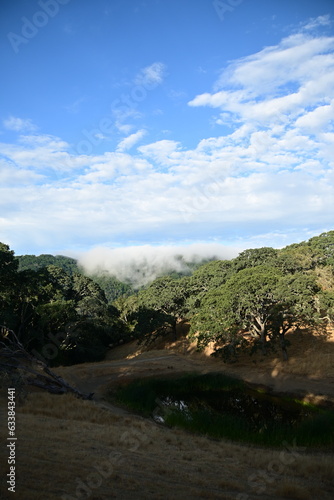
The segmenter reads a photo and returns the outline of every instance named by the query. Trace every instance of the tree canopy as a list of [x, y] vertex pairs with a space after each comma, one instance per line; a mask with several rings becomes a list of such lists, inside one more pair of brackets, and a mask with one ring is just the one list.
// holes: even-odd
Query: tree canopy
[[[50, 256], [39, 256], [37, 265], [19, 267], [19, 261], [7, 245], [0, 244], [0, 324], [16, 332], [18, 338], [23, 345], [36, 355], [46, 359], [52, 364], [80, 362], [103, 359], [109, 345], [127, 337], [126, 325], [119, 319], [119, 311], [108, 302], [103, 289], [94, 280], [80, 273], [80, 269], [74, 265], [72, 259], [63, 258], [59, 261], [66, 265], [56, 266], [59, 260]], [[30, 265], [34, 262], [29, 255], [25, 263]]]
[[235, 355], [246, 345], [259, 346], [263, 354], [278, 345], [285, 360], [288, 356], [286, 334], [294, 328], [319, 324], [325, 325], [334, 321], [334, 230], [303, 242], [291, 245], [279, 250], [268, 247], [245, 250], [232, 260], [211, 260], [200, 265], [188, 263], [188, 274], [176, 273], [160, 277], [135, 292], [129, 284], [123, 283], [107, 273], [87, 277], [75, 260], [66, 257], [45, 255], [16, 257], [8, 245], [0, 242], [0, 324], [13, 329], [25, 347], [45, 357], [48, 350], [54, 354], [48, 358], [54, 363], [70, 363], [103, 358], [108, 347], [135, 337], [141, 342], [148, 342], [169, 332], [177, 333], [177, 323], [182, 320], [189, 320], [191, 327], [190, 333], [200, 350], [210, 343], [216, 345], [216, 354]]

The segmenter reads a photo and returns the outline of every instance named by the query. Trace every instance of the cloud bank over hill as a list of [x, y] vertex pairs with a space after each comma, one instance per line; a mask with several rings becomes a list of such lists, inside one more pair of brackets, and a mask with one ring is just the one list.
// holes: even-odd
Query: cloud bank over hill
[[198, 243], [194, 244], [181, 246], [156, 246], [146, 245], [112, 249], [103, 247], [95, 248], [78, 256], [78, 261], [88, 275], [107, 273], [124, 282], [130, 282], [136, 288], [151, 282], [157, 277], [172, 272], [187, 272], [191, 268], [186, 264], [190, 262], [200, 263], [204, 259], [218, 258], [221, 259], [230, 259], [236, 256], [243, 249], [231, 248], [217, 244], [202, 244]]

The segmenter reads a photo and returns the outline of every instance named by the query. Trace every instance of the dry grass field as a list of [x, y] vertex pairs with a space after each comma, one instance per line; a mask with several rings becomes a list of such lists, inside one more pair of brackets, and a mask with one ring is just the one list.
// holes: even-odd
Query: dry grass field
[[259, 499], [334, 499], [334, 467], [333, 454], [298, 448], [298, 443], [286, 443], [285, 448], [280, 450], [241, 445], [225, 441], [217, 441], [161, 426], [151, 420], [134, 415], [108, 404], [103, 398], [105, 390], [120, 381], [169, 373], [188, 372], [228, 371], [255, 383], [266, 384], [279, 391], [297, 392], [312, 400], [334, 399], [334, 338], [332, 334], [325, 338], [309, 333], [291, 333], [290, 361], [285, 365], [275, 355], [267, 359], [243, 357], [238, 364], [226, 365], [219, 361], [194, 353], [192, 345], [183, 339], [167, 345], [159, 345], [149, 352], [130, 344], [111, 351], [107, 361], [59, 368], [55, 371], [79, 388], [88, 392], [96, 392], [93, 401], [80, 400], [71, 395], [53, 395], [37, 390], [28, 392], [23, 399], [17, 398], [16, 493], [8, 493], [5, 474], [8, 452], [6, 445], [6, 398], [3, 390], [1, 402], [0, 497], [19, 500], [89, 499], [93, 500], [122, 499], [234, 499], [238, 500]]

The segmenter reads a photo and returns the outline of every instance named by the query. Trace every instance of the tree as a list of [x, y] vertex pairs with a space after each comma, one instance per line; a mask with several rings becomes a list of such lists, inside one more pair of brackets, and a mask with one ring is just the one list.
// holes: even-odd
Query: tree
[[182, 318], [187, 311], [186, 302], [188, 295], [186, 283], [188, 283], [188, 278], [174, 279], [169, 276], [158, 278], [154, 281], [145, 289], [139, 292], [138, 297], [138, 311], [141, 311], [141, 317], [146, 309], [145, 317], [148, 322], [150, 313], [152, 318], [152, 324], [157, 325], [159, 321], [165, 331], [167, 325], [171, 328], [174, 334], [176, 340], [176, 327], [178, 320]]
[[327, 323], [332, 324], [334, 321], [334, 290], [322, 290], [318, 297], [319, 301], [318, 305], [318, 309], [320, 317], [321, 320], [325, 320]]
[[[205, 318], [205, 338], [200, 340], [205, 343], [210, 337], [210, 332], [211, 328], [215, 332], [213, 340], [223, 339], [235, 342], [235, 337], [238, 331], [247, 330], [256, 338], [260, 340], [263, 352], [265, 352], [272, 305], [273, 305], [273, 290], [277, 285], [278, 281], [281, 276], [278, 270], [265, 265], [252, 268], [246, 268], [233, 275], [226, 283], [217, 289], [209, 292], [203, 303], [203, 310], [206, 311]], [[196, 327], [198, 327], [198, 321], [195, 321]]]
[[317, 308], [316, 295], [320, 291], [315, 274], [296, 273], [293, 275], [288, 275], [284, 276], [280, 279], [274, 292], [275, 303], [273, 307], [270, 330], [273, 339], [278, 338], [282, 351], [284, 360], [288, 360], [288, 355], [286, 349], [285, 334], [293, 327], [310, 326], [315, 324]]
[[203, 347], [211, 341], [223, 341], [233, 347], [239, 345], [243, 338], [245, 332], [249, 332], [260, 344], [264, 354], [267, 350], [267, 341], [280, 340], [283, 356], [287, 359], [285, 340], [285, 334], [294, 325], [307, 323], [311, 320], [315, 312], [315, 295], [319, 289], [314, 275], [305, 275], [301, 273], [293, 276], [285, 276], [279, 269], [266, 265], [260, 265], [252, 268], [246, 268], [233, 275], [226, 283], [217, 289], [211, 290], [203, 300], [201, 307], [192, 322], [192, 334], [196, 335], [199, 347]]
[[5, 244], [0, 242], [0, 290], [7, 289], [10, 284], [10, 280], [17, 274], [18, 264], [14, 256], [14, 251], [10, 250], [9, 246]]
[[33, 270], [38, 271], [39, 269], [46, 268], [51, 265], [55, 266], [64, 270], [67, 274], [71, 275], [80, 271], [76, 260], [72, 258], [63, 256], [56, 256], [48, 254], [42, 254], [38, 256], [32, 255], [28, 255], [16, 256], [19, 266], [18, 271], [27, 270]]
[[72, 290], [73, 297], [76, 301], [80, 301], [86, 297], [93, 297], [102, 302], [107, 303], [107, 298], [106, 300], [105, 294], [101, 287], [93, 280], [90, 278], [78, 273], [77, 273], [72, 276], [73, 281]]
[[10, 328], [12, 328], [16, 326], [17, 317], [13, 305], [13, 303], [17, 301], [17, 296], [19, 292], [18, 279], [18, 264], [14, 256], [14, 251], [10, 250], [9, 246], [3, 243], [0, 243], [0, 323]]
[[311, 250], [316, 254], [318, 258], [317, 261], [323, 265], [334, 265], [334, 231], [330, 231], [321, 234], [318, 236], [312, 238], [308, 241], [308, 245]]
[[303, 272], [311, 270], [315, 268], [317, 261], [317, 257], [312, 249], [305, 242], [300, 244], [293, 244], [279, 251], [276, 259], [274, 265], [280, 269], [286, 274], [292, 274], [296, 272]]
[[27, 347], [30, 342], [32, 336], [35, 337], [38, 329], [37, 325], [39, 320], [39, 315], [37, 309], [39, 304], [49, 300], [49, 288], [45, 275], [35, 271], [27, 270], [17, 273], [16, 282], [16, 293], [11, 302], [11, 309], [13, 317], [12, 328], [16, 330], [19, 340]]
[[9, 246], [3, 243], [0, 243], [0, 304], [2, 308], [9, 302], [14, 292], [14, 288], [16, 283], [17, 272], [18, 264], [14, 257], [14, 253]]
[[123, 295], [128, 296], [134, 292], [133, 288], [128, 284], [120, 281], [107, 273], [102, 273], [97, 275], [90, 275], [91, 279], [97, 283], [104, 292], [107, 299], [109, 303], [111, 303]]
[[240, 253], [233, 261], [233, 268], [238, 271], [251, 267], [253, 267], [265, 264], [272, 265], [274, 260], [277, 258], [277, 250], [270, 247], [261, 247], [263, 248], [248, 249]]
[[175, 337], [176, 333], [176, 325], [174, 316], [166, 313], [158, 309], [153, 309], [142, 305], [131, 315], [132, 331], [133, 336], [139, 340], [139, 344], [143, 343], [147, 345], [154, 341], [160, 336], [164, 336], [172, 329]]
[[231, 276], [234, 271], [232, 265], [232, 261], [224, 260], [215, 260], [217, 261], [212, 261], [198, 268], [188, 280], [187, 284], [191, 289], [191, 295], [198, 294], [202, 292], [206, 292], [215, 287], [215, 288], [220, 286], [225, 283], [227, 279]]
[[73, 282], [73, 278], [65, 271], [61, 268], [52, 264], [46, 267], [36, 271], [36, 272], [39, 277], [40, 282], [44, 288], [45, 294], [50, 301], [59, 300], [69, 300], [72, 298]]
[[200, 306], [203, 299], [206, 295], [208, 291], [219, 287], [226, 282], [229, 277], [234, 273], [232, 261], [222, 260], [215, 260], [201, 266], [195, 271], [191, 277], [182, 279], [180, 283], [186, 287], [187, 294], [185, 304], [185, 313], [191, 315], [195, 314], [197, 310]]

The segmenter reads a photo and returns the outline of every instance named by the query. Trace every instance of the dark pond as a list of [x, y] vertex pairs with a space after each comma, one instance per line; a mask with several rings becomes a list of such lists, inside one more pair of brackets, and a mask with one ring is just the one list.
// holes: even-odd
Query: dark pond
[[315, 409], [290, 399], [286, 399], [266, 394], [262, 394], [255, 390], [248, 388], [240, 390], [220, 390], [206, 391], [187, 394], [183, 394], [181, 398], [171, 395], [157, 397], [157, 406], [153, 414], [154, 419], [158, 422], [163, 423], [171, 412], [181, 412], [185, 418], [191, 420], [193, 412], [199, 412], [211, 414], [217, 414], [234, 416], [246, 420], [249, 428], [258, 431], [277, 425], [290, 426], [294, 426], [303, 420], [315, 414]]
[[230, 439], [269, 445], [280, 446], [287, 438], [296, 439], [300, 445], [330, 446], [334, 444], [334, 413], [332, 408], [326, 409], [304, 404], [300, 401], [286, 395], [276, 395], [264, 389], [251, 386], [238, 379], [233, 379], [222, 374], [206, 374], [202, 375], [188, 375], [177, 378], [159, 379], [155, 378], [134, 381], [119, 388], [115, 399], [129, 407], [155, 419], [158, 423], [185, 428], [190, 431], [207, 435], [217, 438], [226, 437]]

